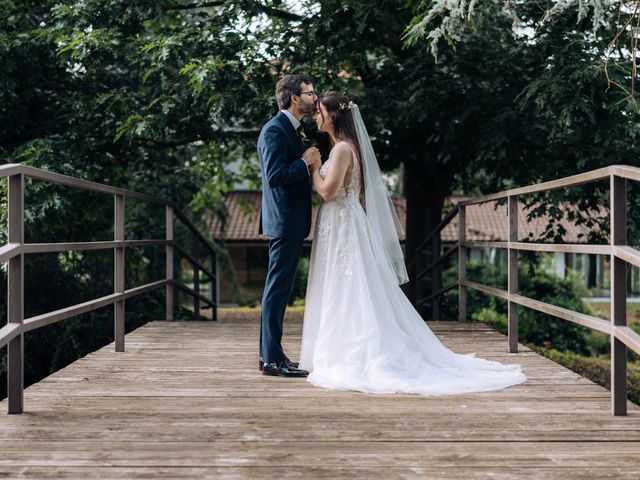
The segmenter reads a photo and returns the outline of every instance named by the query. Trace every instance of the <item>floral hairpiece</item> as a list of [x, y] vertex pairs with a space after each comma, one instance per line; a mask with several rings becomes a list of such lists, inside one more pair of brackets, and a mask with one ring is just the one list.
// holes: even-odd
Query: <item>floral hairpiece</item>
[[349, 110], [351, 109], [356, 105], [352, 102], [354, 101], [349, 101], [347, 105], [347, 103], [340, 103], [339, 106], [339, 110]]

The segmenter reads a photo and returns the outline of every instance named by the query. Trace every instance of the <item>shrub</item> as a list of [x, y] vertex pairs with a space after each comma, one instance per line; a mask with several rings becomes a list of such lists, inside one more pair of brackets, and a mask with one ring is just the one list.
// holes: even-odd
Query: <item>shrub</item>
[[[585, 377], [598, 384], [610, 389], [610, 359], [604, 356], [592, 357], [587, 357], [570, 352], [561, 352], [555, 349], [547, 349], [530, 346], [539, 353]], [[640, 365], [629, 363], [627, 371], [628, 399], [637, 404], [640, 404]]]
[[[526, 343], [531, 343], [563, 351], [571, 351], [583, 354], [592, 353], [589, 342], [590, 331], [585, 327], [526, 308], [519, 308], [519, 340]], [[519, 268], [519, 292], [524, 296], [582, 313], [589, 313], [589, 309], [582, 300], [583, 288], [576, 277], [570, 276], [566, 279], [562, 279], [548, 272], [541, 266], [521, 266]], [[470, 320], [487, 323], [493, 328], [503, 333], [507, 332], [507, 306], [506, 301], [474, 290], [468, 289], [468, 309]], [[507, 282], [506, 273], [498, 271], [495, 266], [485, 263], [468, 262], [467, 275], [470, 280], [477, 281], [504, 289]], [[442, 300], [442, 308], [451, 318], [455, 318], [452, 312], [457, 310], [458, 293], [454, 290]], [[453, 280], [455, 273], [450, 270], [445, 273], [444, 283]]]

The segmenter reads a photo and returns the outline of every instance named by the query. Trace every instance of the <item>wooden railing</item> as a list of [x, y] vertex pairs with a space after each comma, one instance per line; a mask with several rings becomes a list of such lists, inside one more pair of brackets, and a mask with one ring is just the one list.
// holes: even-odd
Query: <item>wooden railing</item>
[[[166, 289], [166, 320], [174, 320], [174, 286], [194, 298], [194, 313], [197, 318], [200, 314], [200, 301], [212, 309], [212, 318], [216, 321], [216, 261], [214, 248], [186, 216], [173, 204], [164, 200], [138, 193], [18, 164], [6, 164], [0, 167], [0, 178], [8, 177], [8, 243], [0, 248], [0, 263], [7, 263], [7, 324], [0, 329], [0, 349], [7, 344], [8, 372], [8, 414], [22, 413], [24, 408], [23, 394], [24, 388], [24, 334], [35, 329], [112, 304], [114, 308], [115, 351], [122, 352], [125, 347], [125, 300], [162, 287]], [[24, 181], [25, 177], [50, 183], [114, 196], [114, 241], [60, 243], [24, 243]], [[114, 249], [114, 293], [82, 303], [29, 318], [24, 318], [24, 255], [36, 253], [95, 250]], [[165, 246], [166, 254], [165, 279], [125, 290], [125, 249], [129, 247], [148, 246]], [[165, 206], [166, 216], [166, 234], [164, 239], [125, 240], [125, 199], [132, 199]], [[191, 233], [194, 246], [202, 244], [211, 260], [211, 269], [206, 268], [200, 261], [201, 256], [197, 247], [192, 255], [174, 242], [174, 217], [182, 222]], [[174, 278], [174, 251], [186, 259], [193, 266], [193, 289]], [[202, 295], [199, 290], [200, 271], [211, 280], [211, 298]]]
[[[627, 415], [627, 346], [640, 355], [640, 336], [627, 326], [627, 264], [640, 267], [640, 251], [627, 245], [627, 201], [626, 180], [640, 181], [640, 168], [625, 166], [611, 166], [593, 171], [535, 185], [505, 191], [460, 202], [417, 248], [417, 258], [428, 258], [430, 264], [417, 272], [417, 282], [430, 281], [431, 292], [416, 302], [420, 306], [431, 305], [432, 318], [437, 320], [439, 297], [453, 288], [459, 288], [459, 321], [467, 320], [467, 289], [470, 288], [508, 301], [508, 352], [518, 352], [518, 304], [610, 335], [611, 341], [611, 392], [612, 414], [617, 415]], [[611, 256], [611, 321], [605, 320], [526, 297], [518, 294], [518, 251], [597, 254]], [[610, 245], [531, 243], [518, 241], [518, 196], [539, 193], [580, 185], [609, 179], [610, 189]], [[466, 241], [466, 206], [507, 199], [508, 241]], [[467, 250], [472, 247], [481, 248], [499, 248], [508, 250], [508, 288], [504, 290], [468, 280], [466, 276]], [[442, 261], [458, 251], [458, 279], [442, 288], [436, 279], [440, 278]], [[458, 221], [459, 238], [457, 244], [442, 254], [440, 246], [440, 233], [457, 215]]]

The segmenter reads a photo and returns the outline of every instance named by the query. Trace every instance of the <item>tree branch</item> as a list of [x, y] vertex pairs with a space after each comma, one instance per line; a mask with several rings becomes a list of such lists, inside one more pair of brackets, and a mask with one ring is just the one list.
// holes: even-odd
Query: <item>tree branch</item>
[[249, 2], [258, 9], [267, 14], [274, 17], [286, 20], [293, 21], [303, 21], [307, 18], [287, 11], [264, 5], [257, 1], [251, 1]]
[[[270, 16], [290, 21], [302, 21], [306, 20], [306, 17], [263, 4], [257, 1], [245, 1], [244, 3], [248, 6], [252, 7]], [[224, 4], [230, 3], [226, 0], [214, 0], [216, 1], [197, 2], [178, 5], [165, 9], [169, 11], [188, 10], [212, 7], [226, 5]]]
[[191, 138], [173, 139], [159, 141], [148, 138], [141, 137], [133, 138], [132, 141], [140, 146], [159, 150], [175, 148], [185, 146], [199, 141], [206, 142], [216, 138], [229, 138], [252, 139], [256, 139], [261, 131], [257, 129], [253, 130], [234, 130], [212, 131], [209, 138], [203, 138], [199, 136], [189, 137]]
[[166, 9], [166, 11], [191, 10], [192, 9], [205, 8], [219, 6], [226, 4], [226, 0], [215, 0], [217, 1], [199, 2], [191, 3], [173, 6]]
[[214, 135], [218, 135], [226, 138], [233, 137], [244, 138], [249, 139], [258, 137], [260, 133], [260, 129], [256, 129], [252, 130], [248, 129], [246, 130], [232, 130], [218, 131], [214, 132]]

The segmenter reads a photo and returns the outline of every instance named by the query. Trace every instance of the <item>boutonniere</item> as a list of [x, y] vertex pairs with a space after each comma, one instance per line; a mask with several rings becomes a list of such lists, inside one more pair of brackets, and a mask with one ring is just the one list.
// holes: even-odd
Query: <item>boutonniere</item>
[[303, 128], [299, 132], [300, 136], [303, 141], [307, 141], [307, 137]]

